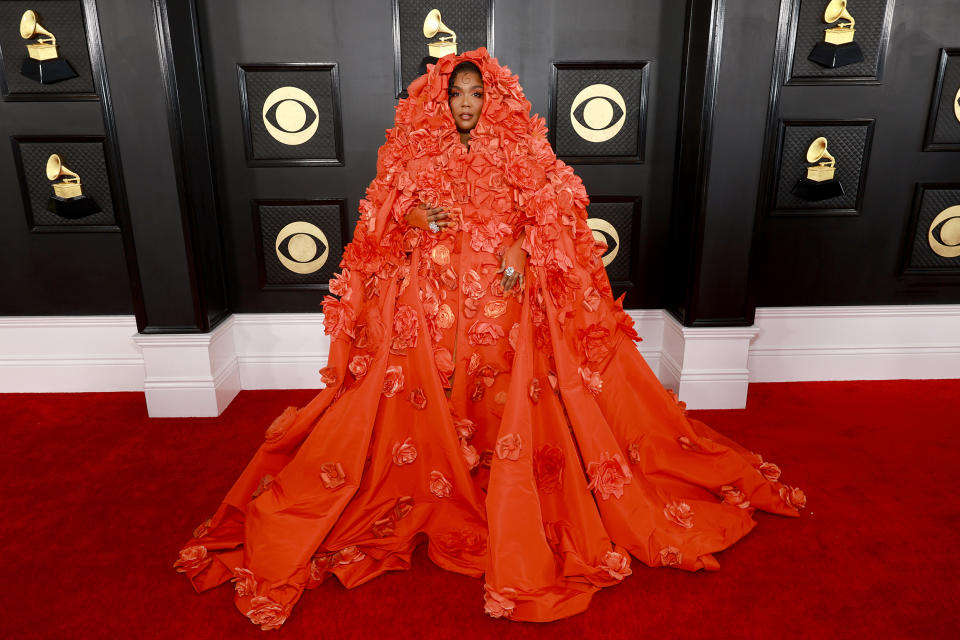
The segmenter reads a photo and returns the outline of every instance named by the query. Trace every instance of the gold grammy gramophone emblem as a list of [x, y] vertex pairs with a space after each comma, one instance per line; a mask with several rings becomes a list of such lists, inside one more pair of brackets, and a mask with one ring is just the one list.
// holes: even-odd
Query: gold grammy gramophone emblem
[[29, 57], [40, 61], [58, 58], [58, 50], [56, 42], [56, 37], [39, 23], [37, 15], [33, 10], [28, 10], [23, 13], [20, 24], [20, 34], [23, 39], [32, 39], [36, 38], [37, 42], [26, 45]]
[[68, 199], [83, 196], [82, 187], [79, 175], [65, 166], [64, 165], [61, 158], [58, 154], [51, 154], [48, 159], [46, 165], [46, 175], [48, 180], [55, 181], [63, 177], [61, 182], [54, 182], [52, 186], [56, 196], [63, 199]]
[[45, 168], [46, 177], [53, 182], [52, 186], [54, 194], [47, 202], [47, 210], [52, 212], [61, 217], [71, 219], [77, 219], [100, 212], [101, 208], [95, 199], [83, 194], [82, 186], [79, 174], [65, 166], [60, 155], [55, 153], [49, 156]]
[[835, 68], [864, 61], [863, 53], [858, 44], [854, 41], [856, 21], [848, 10], [848, 0], [830, 0], [824, 12], [823, 21], [832, 26], [825, 29], [824, 40], [816, 44], [808, 59], [827, 68]]
[[834, 179], [836, 167], [836, 162], [834, 157], [827, 150], [828, 143], [826, 137], [817, 137], [810, 145], [806, 153], [806, 161], [815, 165], [807, 168], [807, 179], [816, 182], [821, 182]]
[[827, 150], [828, 144], [827, 137], [819, 136], [809, 146], [806, 152], [806, 161], [814, 165], [807, 167], [806, 176], [797, 181], [791, 192], [803, 200], [812, 201], [819, 201], [844, 195], [843, 185], [836, 179], [836, 160]]
[[21, 37], [26, 40], [36, 39], [36, 41], [26, 45], [28, 57], [24, 59], [21, 69], [21, 74], [41, 84], [51, 84], [64, 80], [77, 77], [77, 73], [67, 61], [59, 57], [57, 41], [55, 35], [41, 25], [36, 12], [32, 10], [26, 10], [22, 15], [19, 27]]
[[440, 36], [435, 40], [427, 43], [429, 55], [439, 59], [448, 54], [457, 55], [457, 47], [456, 34], [447, 26], [441, 21], [441, 12], [437, 9], [432, 9], [427, 15], [423, 24], [423, 34], [425, 38], [430, 39], [435, 37], [439, 34], [449, 34]]
[[[38, 39], [37, 41], [27, 45], [27, 55], [36, 60], [52, 60], [58, 56], [57, 49], [57, 38], [43, 27], [37, 19], [37, 13], [27, 8], [20, 20], [20, 37], [26, 40]], [[40, 36], [49, 36], [45, 38]]]
[[[831, 24], [836, 23], [836, 26], [826, 29], [825, 34], [825, 42], [838, 45], [853, 42], [856, 30], [855, 25], [856, 21], [847, 9], [847, 0], [832, 0], [825, 9], [824, 18], [824, 22]], [[842, 20], [846, 20], [846, 22], [838, 22]]]
[[960, 257], [960, 205], [955, 205], [943, 210], [931, 221], [928, 231], [928, 243], [930, 247], [937, 255], [947, 258], [953, 258]]

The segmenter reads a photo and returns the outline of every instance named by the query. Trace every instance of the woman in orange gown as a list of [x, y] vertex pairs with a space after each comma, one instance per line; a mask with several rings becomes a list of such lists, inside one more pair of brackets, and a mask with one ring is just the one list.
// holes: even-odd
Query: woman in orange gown
[[584, 611], [593, 593], [632, 574], [631, 556], [644, 564], [694, 570], [719, 568], [714, 555], [752, 530], [754, 508], [795, 516], [806, 501], [801, 490], [780, 483], [778, 468], [685, 415], [683, 408], [660, 384], [630, 340], [639, 340], [620, 300], [614, 300], [601, 259], [604, 249], [587, 226], [587, 196], [578, 176], [552, 153], [543, 119], [533, 116], [516, 78], [483, 49], [444, 58], [411, 84], [378, 156], [377, 175], [367, 190], [353, 241], [347, 247], [324, 304], [325, 331], [332, 337], [329, 364], [320, 372], [327, 387], [303, 408], [289, 407], [266, 429], [265, 440], [212, 518], [199, 526], [174, 565], [201, 591], [232, 580], [238, 609], [265, 630], [280, 627], [303, 592], [331, 575], [353, 588], [387, 571], [408, 568], [412, 551], [426, 537], [429, 557], [442, 568], [484, 579], [481, 603], [489, 616], [545, 622]]

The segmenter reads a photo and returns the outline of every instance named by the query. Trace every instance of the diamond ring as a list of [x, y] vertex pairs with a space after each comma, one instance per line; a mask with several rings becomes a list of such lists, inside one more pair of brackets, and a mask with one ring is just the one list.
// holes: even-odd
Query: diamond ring
[[504, 274], [508, 277], [512, 277], [514, 275], [515, 271], [515, 270], [513, 266], [508, 266], [505, 270]]
[[431, 221], [428, 226], [431, 232], [435, 233], [439, 232], [440, 228], [438, 224], [434, 221]]

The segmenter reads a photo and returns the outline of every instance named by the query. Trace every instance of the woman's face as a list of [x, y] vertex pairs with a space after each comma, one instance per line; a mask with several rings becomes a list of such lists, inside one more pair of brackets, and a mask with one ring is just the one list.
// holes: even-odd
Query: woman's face
[[449, 89], [449, 105], [458, 130], [463, 133], [471, 131], [476, 125], [479, 119], [484, 99], [483, 83], [480, 75], [472, 71], [461, 71], [454, 79]]

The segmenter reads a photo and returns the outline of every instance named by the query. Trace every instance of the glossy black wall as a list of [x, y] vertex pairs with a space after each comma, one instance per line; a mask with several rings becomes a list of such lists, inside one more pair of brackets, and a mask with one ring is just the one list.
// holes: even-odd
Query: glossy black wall
[[[535, 111], [547, 115], [551, 60], [649, 59], [652, 77], [644, 165], [575, 165], [591, 194], [641, 196], [642, 214], [635, 269], [641, 276], [630, 307], [667, 308], [688, 325], [734, 325], [751, 323], [755, 306], [960, 302], [960, 279], [954, 274], [901, 275], [915, 183], [960, 181], [960, 153], [923, 151], [922, 147], [939, 49], [959, 46], [960, 17], [955, 0], [898, 0], [879, 85], [781, 86], [792, 0], [757, 4], [712, 0], [581, 3], [536, 1], [495, 3], [496, 55], [518, 74]], [[388, 1], [337, 2], [137, 2], [85, 0], [98, 14], [103, 44], [104, 86], [113, 98], [108, 102], [0, 102], [0, 136], [109, 133], [111, 120], [130, 218], [120, 218], [120, 233], [31, 233], [27, 227], [10, 150], [0, 153], [0, 188], [5, 193], [0, 220], [0, 260], [4, 269], [0, 315], [134, 314], [145, 332], [205, 331], [231, 312], [317, 311], [321, 292], [260, 290], [250, 200], [255, 197], [345, 197], [350, 225], [356, 218], [357, 202], [374, 171], [375, 153], [392, 118], [393, 54]], [[343, 167], [249, 168], [245, 164], [236, 71], [238, 62], [336, 61], [339, 65], [345, 149]], [[875, 127], [862, 208], [856, 216], [770, 216], [765, 189], [780, 120], [873, 119]]]
[[[285, 198], [346, 198], [346, 226], [352, 234], [359, 199], [375, 173], [376, 152], [393, 120], [394, 106], [392, 17], [389, 2], [369, 0], [318, 3], [310, 0], [246, 1], [227, 4], [205, 0], [200, 2], [201, 39], [210, 98], [215, 160], [224, 224], [232, 250], [229, 267], [235, 312], [317, 311], [323, 291], [261, 289], [258, 275], [256, 230], [251, 217], [251, 200]], [[670, 214], [684, 12], [683, 4], [661, 0], [617, 0], [589, 6], [574, 0], [494, 3], [496, 57], [518, 75], [535, 112], [547, 117], [552, 60], [649, 60], [651, 73], [645, 163], [629, 165], [574, 165], [591, 195], [641, 197], [642, 205], [633, 258], [638, 287], [629, 293], [628, 306], [654, 308], [663, 307], [664, 263]], [[338, 66], [345, 160], [342, 166], [252, 167], [246, 162], [237, 75], [238, 63], [336, 62]]]
[[[107, 76], [104, 52], [110, 45], [101, 43], [96, 6], [92, 0], [77, 3], [82, 9], [85, 23], [71, 33], [73, 38], [86, 36], [97, 98], [73, 100], [73, 96], [46, 95], [41, 101], [8, 96], [0, 105], [0, 268], [0, 315], [119, 314], [129, 314], [142, 307], [132, 239], [120, 231], [130, 227], [117, 151], [110, 86]], [[31, 230], [16, 170], [12, 136], [56, 136], [105, 135], [104, 148], [114, 167], [118, 190], [112, 197], [118, 226], [109, 231]], [[18, 43], [3, 52], [9, 68], [16, 68], [26, 50]], [[44, 9], [42, 1], [35, 8], [42, 13]], [[16, 30], [17, 24], [4, 26]]]
[[[955, 0], [897, 0], [879, 84], [782, 85], [787, 54], [791, 0], [783, 0], [780, 18], [781, 30], [775, 49], [774, 91], [770, 95], [767, 148], [772, 163], [776, 147], [775, 131], [779, 120], [830, 120], [862, 118], [875, 119], [874, 137], [866, 176], [862, 209], [854, 216], [769, 215], [769, 207], [762, 194], [757, 207], [757, 229], [752, 271], [757, 306], [852, 305], [935, 303], [960, 303], [960, 278], [955, 274], [901, 275], [904, 253], [913, 240], [909, 222], [917, 182], [960, 182], [960, 153], [923, 151], [924, 136], [941, 47], [960, 45], [960, 4]], [[762, 28], [769, 34], [774, 27], [772, 21]]]

